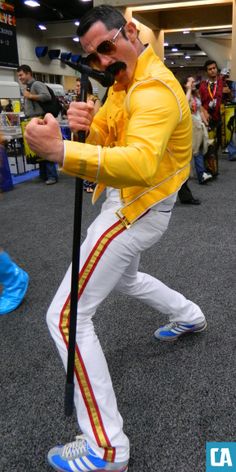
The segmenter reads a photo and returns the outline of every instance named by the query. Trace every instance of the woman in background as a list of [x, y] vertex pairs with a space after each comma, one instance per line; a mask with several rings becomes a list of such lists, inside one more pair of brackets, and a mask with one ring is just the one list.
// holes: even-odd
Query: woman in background
[[204, 162], [204, 154], [206, 154], [208, 147], [208, 133], [207, 129], [208, 125], [208, 119], [201, 102], [200, 96], [196, 86], [196, 82], [194, 77], [189, 77], [184, 80], [182, 85], [186, 95], [190, 108], [192, 117], [193, 133], [193, 155], [196, 173], [199, 184], [203, 184], [212, 179], [212, 175], [206, 170]]

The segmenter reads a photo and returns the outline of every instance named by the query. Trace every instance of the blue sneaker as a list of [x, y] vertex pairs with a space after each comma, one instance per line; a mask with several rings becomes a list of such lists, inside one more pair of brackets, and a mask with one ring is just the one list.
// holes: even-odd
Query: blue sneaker
[[195, 333], [200, 332], [205, 330], [207, 326], [207, 323], [205, 319], [200, 323], [194, 324], [189, 324], [177, 322], [171, 322], [168, 324], [157, 329], [154, 334], [155, 338], [162, 341], [173, 341], [177, 339], [181, 336], [188, 333]]
[[128, 472], [128, 461], [120, 463], [116, 463], [108, 462], [97, 456], [95, 452], [91, 449], [83, 435], [76, 437], [76, 440], [63, 446], [57, 446], [51, 449], [48, 454], [48, 462], [56, 471], [65, 472], [74, 472], [81, 471], [85, 472], [98, 471], [103, 472], [107, 471], [118, 472]]

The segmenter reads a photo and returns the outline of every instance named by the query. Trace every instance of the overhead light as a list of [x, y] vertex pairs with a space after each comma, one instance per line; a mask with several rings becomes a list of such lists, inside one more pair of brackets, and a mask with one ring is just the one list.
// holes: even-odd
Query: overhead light
[[164, 46], [166, 47], [170, 45], [169, 44], [168, 42], [164, 42]]
[[26, 5], [34, 8], [35, 7], [39, 7], [40, 5], [40, 3], [34, 0], [24, 0], [24, 4]]
[[[193, 27], [188, 31], [192, 32], [196, 32], [201, 31], [199, 32], [206, 31], [212, 31], [217, 30], [232, 29], [232, 24], [227, 24], [229, 25], [219, 25], [211, 26], [205, 27], [207, 26], [202, 27], [202, 26], [197, 27]], [[182, 28], [175, 28], [173, 29], [165, 29], [164, 32], [167, 33], [171, 33], [182, 32], [186, 30]], [[205, 6], [205, 3], [204, 4]]]
[[[170, 2], [168, 5], [166, 2], [161, 4], [162, 3], [158, 4], [153, 5], [153, 4], [149, 5], [146, 4], [141, 6], [137, 6], [131, 7], [132, 11], [142, 11], [140, 12], [148, 11], [174, 9], [184, 7], [184, 8], [189, 7], [202, 6], [202, 0], [192, 0], [188, 1], [184, 0], [186, 1], [176, 2]], [[205, 0], [204, 2], [204, 6], [208, 5], [212, 5], [214, 6], [217, 4], [228, 3], [228, 0]]]
[[173, 52], [178, 52], [178, 48], [174, 47], [170, 50]]
[[75, 37], [74, 36], [73, 41], [78, 42], [79, 42], [79, 37]]
[[38, 24], [38, 28], [43, 31], [48, 29], [47, 28], [46, 26], [42, 24]]
[[185, 59], [191, 59], [191, 56], [189, 55], [185, 55]]
[[91, 0], [82, 0], [82, 2], [86, 2]]
[[183, 34], [190, 34], [190, 31], [188, 30], [183, 30]]
[[73, 23], [77, 26], [81, 25], [80, 24], [80, 21], [77, 20]]

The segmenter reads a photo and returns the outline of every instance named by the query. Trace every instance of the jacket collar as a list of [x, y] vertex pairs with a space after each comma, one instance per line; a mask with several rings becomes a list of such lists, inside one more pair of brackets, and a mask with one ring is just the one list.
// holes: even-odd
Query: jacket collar
[[146, 45], [146, 46], [143, 52], [139, 55], [134, 75], [134, 81], [139, 81], [148, 78], [150, 75], [150, 71], [149, 66], [153, 60], [155, 57], [155, 59], [159, 59], [154, 52], [154, 51], [151, 45]]
[[[144, 80], [151, 76], [150, 71], [150, 65], [153, 61], [154, 59], [160, 61], [158, 62], [162, 62], [160, 60], [156, 55], [151, 45], [146, 45], [145, 49], [142, 52], [138, 57], [136, 67], [135, 69], [133, 78], [130, 83], [128, 87], [129, 88], [136, 82]], [[113, 87], [114, 90], [117, 91], [125, 90], [119, 83], [115, 83]]]

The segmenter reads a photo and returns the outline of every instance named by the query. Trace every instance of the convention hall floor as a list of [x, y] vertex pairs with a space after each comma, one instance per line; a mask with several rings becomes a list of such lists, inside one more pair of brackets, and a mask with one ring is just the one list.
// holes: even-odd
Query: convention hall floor
[[[97, 332], [104, 349], [114, 384], [120, 411], [124, 419], [124, 428], [131, 441], [131, 459], [129, 472], [205, 472], [205, 441], [235, 441], [236, 412], [235, 408], [236, 392], [235, 358], [236, 346], [235, 296], [236, 274], [236, 192], [236, 162], [228, 162], [225, 156], [220, 161], [220, 174], [217, 180], [200, 187], [194, 179], [189, 182], [194, 195], [202, 200], [200, 206], [176, 204], [169, 228], [160, 243], [144, 254], [141, 260], [141, 270], [150, 273], [202, 306], [208, 322], [208, 330], [201, 334], [187, 336], [174, 343], [165, 344], [155, 341], [153, 333], [159, 325], [165, 323], [167, 317], [131, 299], [111, 294], [100, 308], [94, 320]], [[47, 186], [35, 179], [15, 186], [14, 190], [2, 195], [0, 201], [0, 243], [9, 253], [30, 275], [29, 289], [23, 304], [14, 313], [0, 317], [1, 374], [0, 427], [1, 442], [0, 471], [5, 472], [50, 472], [46, 459], [47, 450], [56, 444], [71, 441], [78, 432], [75, 414], [70, 419], [64, 416], [65, 373], [55, 347], [49, 335], [45, 320], [46, 310], [70, 261], [72, 240], [74, 195], [74, 179], [62, 174], [57, 185]], [[82, 238], [87, 227], [99, 210], [100, 204], [91, 207], [91, 195], [84, 193]]]

